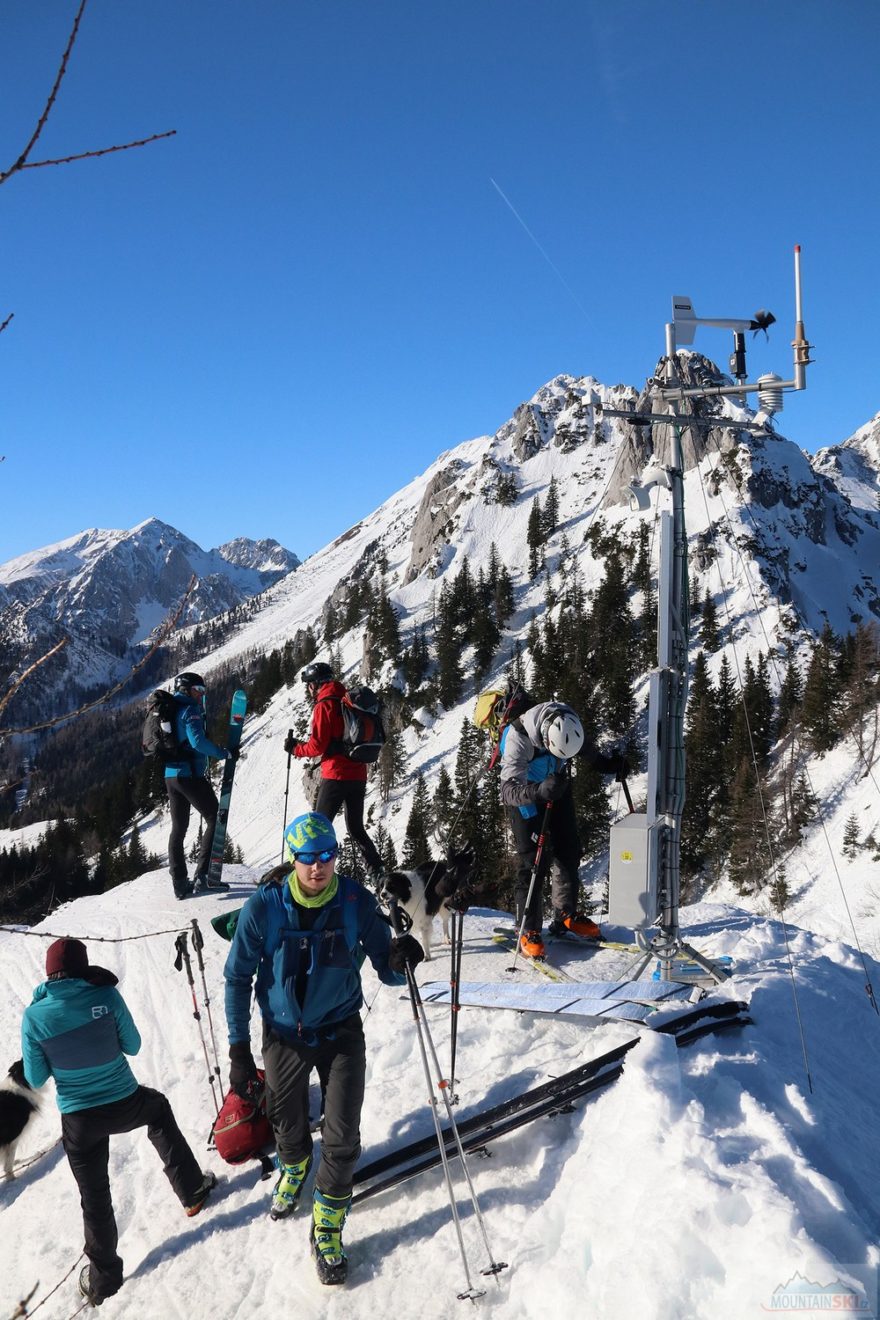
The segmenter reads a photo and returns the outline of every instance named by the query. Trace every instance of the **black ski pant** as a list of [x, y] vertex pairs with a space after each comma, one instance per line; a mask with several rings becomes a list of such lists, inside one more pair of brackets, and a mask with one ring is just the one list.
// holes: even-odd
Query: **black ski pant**
[[381, 857], [368, 835], [363, 821], [366, 789], [365, 781], [322, 779], [315, 803], [315, 811], [324, 815], [332, 822], [342, 807], [343, 811], [347, 832], [362, 854], [369, 870], [380, 875], [384, 869]]
[[205, 875], [208, 870], [218, 809], [218, 801], [210, 782], [204, 777], [178, 777], [166, 777], [171, 819], [171, 829], [168, 846], [169, 866], [175, 894], [185, 887], [187, 880], [187, 867], [184, 852], [184, 842], [193, 806], [205, 822], [195, 871], [195, 875]]
[[[568, 788], [563, 797], [554, 803], [548, 819], [547, 835], [527, 916], [526, 929], [540, 931], [543, 924], [543, 882], [552, 864], [552, 903], [555, 914], [574, 912], [578, 908], [579, 885], [578, 869], [581, 853], [572, 792]], [[522, 920], [546, 805], [538, 802], [536, 816], [524, 818], [517, 808], [510, 808], [510, 817], [518, 860], [518, 866], [514, 884], [517, 924]]]
[[263, 1060], [267, 1093], [267, 1113], [274, 1130], [279, 1160], [291, 1165], [304, 1159], [313, 1151], [309, 1117], [309, 1078], [313, 1067], [318, 1070], [324, 1090], [324, 1118], [321, 1142], [321, 1157], [315, 1185], [325, 1194], [338, 1199], [351, 1195], [354, 1170], [361, 1153], [360, 1118], [365, 1088], [366, 1063], [364, 1034], [359, 1015], [355, 1014], [333, 1027], [331, 1035], [312, 1046], [283, 1038], [264, 1025]]
[[113, 1210], [108, 1169], [110, 1136], [147, 1126], [149, 1138], [163, 1163], [165, 1174], [183, 1207], [193, 1203], [204, 1176], [189, 1145], [179, 1130], [169, 1103], [164, 1094], [140, 1085], [132, 1095], [117, 1101], [62, 1115], [62, 1142], [80, 1192], [85, 1238], [84, 1251], [90, 1262], [89, 1287], [96, 1298], [103, 1299], [118, 1292], [123, 1283], [123, 1263], [117, 1252], [118, 1232]]

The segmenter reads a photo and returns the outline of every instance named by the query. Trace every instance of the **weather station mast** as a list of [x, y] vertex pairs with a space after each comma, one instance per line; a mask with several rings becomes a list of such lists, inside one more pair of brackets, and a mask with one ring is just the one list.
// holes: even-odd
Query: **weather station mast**
[[[688, 549], [684, 505], [684, 470], [682, 431], [689, 427], [745, 430], [767, 434], [770, 416], [782, 410], [784, 390], [804, 390], [811, 346], [804, 335], [801, 286], [800, 245], [794, 248], [795, 320], [792, 379], [786, 380], [772, 372], [749, 384], [746, 366], [746, 332], [766, 331], [776, 318], [764, 309], [749, 318], [697, 318], [689, 297], [673, 296], [673, 320], [665, 325], [665, 356], [662, 371], [652, 384], [650, 412], [603, 409], [603, 415], [623, 418], [638, 426], [667, 425], [672, 441], [667, 464], [651, 457], [639, 480], [630, 486], [630, 506], [635, 512], [651, 509], [651, 490], [667, 491], [666, 508], [660, 512], [657, 665], [650, 674], [648, 716], [648, 780], [645, 812], [628, 814], [611, 827], [608, 921], [634, 929], [641, 954], [627, 976], [637, 979], [654, 957], [664, 979], [682, 979], [681, 964], [690, 961], [715, 982], [725, 979], [730, 973], [683, 941], [679, 918], [681, 829], [686, 787], [684, 724], [688, 685], [689, 620]], [[732, 330], [735, 342], [729, 365], [735, 385], [684, 385], [677, 348], [691, 345], [699, 326]], [[688, 402], [727, 396], [741, 405], [748, 394], [757, 394], [760, 411], [752, 422], [716, 417], [697, 417], [687, 411]]]

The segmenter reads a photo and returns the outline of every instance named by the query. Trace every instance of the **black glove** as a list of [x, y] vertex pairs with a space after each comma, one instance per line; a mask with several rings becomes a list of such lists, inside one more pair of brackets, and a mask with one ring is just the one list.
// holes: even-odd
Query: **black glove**
[[444, 905], [448, 910], [461, 913], [465, 913], [476, 896], [470, 886], [465, 885], [458, 889], [445, 899]]
[[292, 755], [296, 746], [296, 740], [293, 733], [293, 730], [289, 730], [284, 742], [283, 747], [284, 752], [288, 755]]
[[258, 1079], [256, 1067], [249, 1043], [245, 1042], [230, 1043], [229, 1051], [230, 1065], [229, 1083], [230, 1088], [235, 1094], [244, 1099], [251, 1099]]
[[240, 748], [236, 747], [230, 747], [226, 749], [226, 759], [231, 760], [234, 764], [239, 758], [240, 752]]
[[631, 771], [632, 767], [629, 759], [624, 753], [618, 752], [610, 754], [608, 758], [609, 762], [609, 773], [613, 773], [616, 781], [619, 782], [626, 779]]
[[409, 934], [404, 934], [394, 938], [391, 943], [388, 958], [389, 967], [396, 973], [404, 973], [407, 965], [412, 969], [424, 960], [424, 952], [422, 946], [415, 937]]
[[546, 803], [558, 801], [564, 794], [568, 787], [568, 779], [564, 774], [553, 773], [538, 784], [536, 799]]

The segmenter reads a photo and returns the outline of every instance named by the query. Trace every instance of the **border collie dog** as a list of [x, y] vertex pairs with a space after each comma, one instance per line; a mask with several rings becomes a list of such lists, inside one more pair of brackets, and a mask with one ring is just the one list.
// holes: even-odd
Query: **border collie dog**
[[436, 863], [428, 862], [422, 863], [413, 870], [391, 872], [382, 877], [382, 898], [386, 900], [396, 899], [412, 919], [412, 933], [424, 949], [426, 961], [431, 959], [431, 941], [434, 917], [439, 914], [442, 919], [444, 941], [449, 942], [448, 912], [443, 901], [456, 889], [445, 863], [441, 861]]
[[18, 1060], [10, 1067], [6, 1078], [0, 1079], [0, 1157], [6, 1179], [13, 1178], [16, 1149], [22, 1136], [39, 1109], [39, 1099], [25, 1080], [22, 1060]]

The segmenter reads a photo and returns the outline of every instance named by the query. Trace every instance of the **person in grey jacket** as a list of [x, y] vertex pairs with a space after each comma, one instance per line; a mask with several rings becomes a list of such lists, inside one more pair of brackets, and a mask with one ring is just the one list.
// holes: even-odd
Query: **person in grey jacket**
[[547, 836], [526, 917], [521, 950], [530, 957], [543, 957], [543, 882], [551, 856], [554, 863], [552, 889], [553, 916], [550, 931], [566, 930], [588, 938], [599, 938], [599, 927], [578, 908], [579, 881], [578, 872], [581, 849], [567, 768], [571, 759], [578, 755], [599, 772], [624, 778], [629, 768], [628, 758], [619, 753], [605, 755], [585, 740], [582, 722], [574, 710], [563, 702], [547, 702], [534, 705], [501, 731], [501, 801], [508, 807], [519, 862], [514, 884], [518, 926], [522, 923], [542, 825]]
[[80, 940], [57, 939], [46, 952], [46, 981], [37, 986], [22, 1023], [22, 1054], [26, 1083], [35, 1089], [44, 1085], [50, 1076], [55, 1079], [57, 1100], [62, 1118], [62, 1143], [81, 1196], [87, 1262], [79, 1276], [80, 1292], [95, 1307], [121, 1289], [124, 1265], [117, 1251], [118, 1237], [109, 1181], [109, 1136], [146, 1126], [172, 1188], [188, 1216], [198, 1214], [216, 1183], [213, 1173], [204, 1174], [176, 1122], [168, 1100], [160, 1092], [138, 1084], [125, 1056], [138, 1054], [141, 1044], [140, 1034], [118, 989], [114, 973], [89, 964], [86, 947]]

